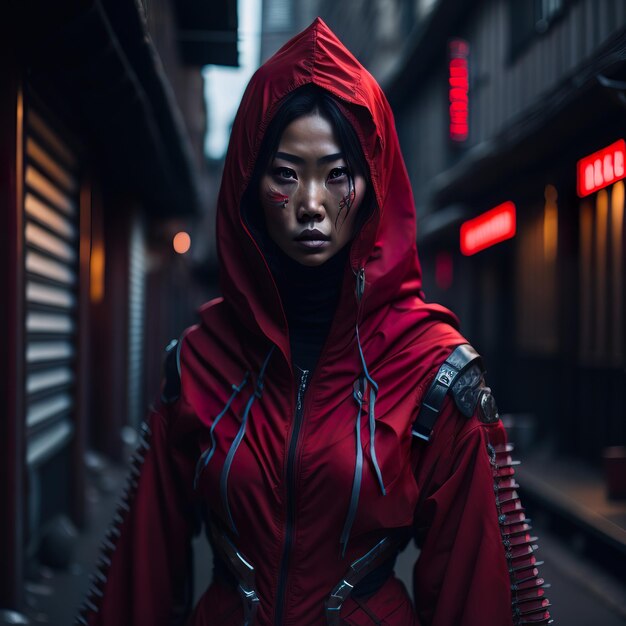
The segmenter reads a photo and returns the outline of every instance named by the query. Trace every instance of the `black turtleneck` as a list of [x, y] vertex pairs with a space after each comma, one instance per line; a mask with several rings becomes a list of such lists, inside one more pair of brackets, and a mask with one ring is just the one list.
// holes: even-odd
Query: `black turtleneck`
[[272, 264], [274, 274], [288, 322], [292, 358], [292, 362], [301, 369], [312, 371], [318, 360], [333, 319], [340, 295], [345, 267], [351, 246], [348, 245], [320, 266], [304, 266], [279, 251]]

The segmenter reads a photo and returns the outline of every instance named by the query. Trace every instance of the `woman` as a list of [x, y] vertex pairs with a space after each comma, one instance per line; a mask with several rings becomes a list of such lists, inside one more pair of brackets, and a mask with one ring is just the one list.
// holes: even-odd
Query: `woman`
[[[319, 18], [257, 71], [246, 90], [234, 124], [218, 204], [217, 228], [223, 297], [202, 307], [200, 323], [188, 330], [170, 354], [163, 396], [147, 420], [143, 443], [134, 461], [129, 490], [107, 541], [95, 584], [80, 621], [92, 625], [257, 625], [360, 624], [463, 626], [502, 626], [550, 621], [526, 523], [516, 492], [509, 447], [477, 355], [458, 332], [456, 318], [444, 308], [424, 302], [415, 243], [415, 209], [389, 106], [376, 83]], [[216, 559], [213, 582], [189, 616], [190, 538], [198, 529], [200, 519], [205, 521]], [[412, 536], [422, 549], [414, 571], [415, 607], [393, 572], [394, 557]]]

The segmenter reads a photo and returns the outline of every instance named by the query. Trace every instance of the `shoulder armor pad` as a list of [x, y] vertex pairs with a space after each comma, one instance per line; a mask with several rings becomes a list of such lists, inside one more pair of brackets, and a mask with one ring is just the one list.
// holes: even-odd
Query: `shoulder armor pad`
[[470, 344], [463, 344], [454, 349], [439, 369], [434, 379], [423, 398], [421, 407], [412, 429], [412, 435], [429, 442], [433, 427], [443, 405], [446, 396], [451, 389], [455, 402], [462, 413], [468, 417], [472, 415], [478, 402], [483, 382], [483, 369], [481, 357]]
[[180, 348], [181, 344], [179, 340], [174, 339], [169, 342], [165, 349], [165, 353], [163, 369], [163, 374], [164, 382], [161, 397], [162, 402], [166, 404], [172, 404], [177, 401], [180, 395]]
[[478, 419], [484, 423], [492, 423], [498, 421], [499, 415], [496, 403], [490, 388], [485, 383], [483, 368], [476, 363], [472, 363], [470, 367], [458, 378], [452, 388], [452, 393], [456, 404], [462, 414], [469, 418], [473, 416], [476, 410], [477, 404], [479, 408]]
[[460, 411], [467, 417], [471, 417], [474, 413], [481, 391], [485, 386], [482, 367], [474, 362], [458, 377], [451, 389], [452, 394], [455, 402]]

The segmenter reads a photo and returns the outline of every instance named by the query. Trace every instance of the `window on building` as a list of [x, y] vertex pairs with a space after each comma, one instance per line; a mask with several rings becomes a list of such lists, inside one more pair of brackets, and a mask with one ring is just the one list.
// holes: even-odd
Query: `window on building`
[[271, 0], [266, 3], [266, 26], [269, 31], [273, 32], [277, 31], [288, 30], [292, 27], [293, 17], [293, 4], [287, 0]]
[[25, 353], [26, 373], [24, 395], [26, 402], [26, 457], [30, 467], [42, 467], [57, 454], [69, 455], [69, 444], [73, 436], [76, 420], [75, 409], [77, 362], [79, 264], [80, 162], [78, 156], [41, 113], [33, 107], [27, 110], [25, 129], [24, 215], [25, 325], [26, 332]]
[[568, 0], [509, 0], [510, 29], [510, 51], [512, 59], [523, 51], [532, 40], [537, 36], [547, 32], [550, 28], [564, 13]]
[[557, 281], [556, 268], [558, 237], [558, 217], [557, 192], [554, 186], [547, 185], [544, 192], [545, 200], [543, 208], [537, 207], [527, 211], [527, 218], [518, 224], [518, 240], [516, 264], [517, 283], [517, 330], [516, 334], [518, 346], [523, 353], [539, 355], [554, 355], [558, 349], [558, 330]]
[[624, 326], [626, 322], [624, 311], [624, 182], [619, 181], [608, 189], [603, 189], [581, 202], [579, 216], [579, 277], [580, 285], [579, 308], [579, 352], [582, 363], [590, 364], [599, 363], [619, 365], [624, 362]]

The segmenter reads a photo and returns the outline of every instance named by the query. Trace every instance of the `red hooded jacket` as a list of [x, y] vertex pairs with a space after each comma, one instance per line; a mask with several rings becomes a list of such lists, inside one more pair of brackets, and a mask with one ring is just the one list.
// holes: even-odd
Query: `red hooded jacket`
[[[456, 346], [465, 343], [449, 310], [424, 302], [415, 239], [415, 207], [389, 104], [377, 83], [319, 18], [289, 42], [257, 71], [248, 85], [234, 123], [218, 203], [217, 236], [223, 297], [202, 307], [200, 323], [185, 332], [179, 346], [180, 395], [172, 402], [159, 402], [148, 417], [142, 444], [134, 460], [127, 493], [106, 543], [93, 588], [79, 621], [92, 626], [240, 625], [244, 623], [243, 604], [235, 585], [218, 576], [190, 615], [182, 617], [175, 608], [184, 602], [190, 540], [197, 526], [194, 512], [200, 504], [254, 570], [258, 608], [254, 624], [261, 626], [326, 624], [325, 602], [351, 564], [392, 532], [408, 528], [418, 539], [422, 550], [414, 571], [415, 607], [402, 584], [392, 576], [372, 595], [345, 600], [340, 623], [355, 625], [505, 626], [549, 621], [526, 524], [518, 503], [503, 425], [465, 417], [447, 397], [429, 443], [411, 437], [411, 426], [437, 370]], [[242, 219], [241, 204], [266, 129], [285, 95], [308, 82], [332, 92], [358, 135], [369, 167], [377, 206], [352, 243], [339, 303], [325, 346], [302, 398], [291, 361], [288, 328], [278, 291], [263, 254]], [[360, 401], [355, 392], [365, 374], [369, 385]], [[498, 481], [506, 481], [507, 499], [498, 500]], [[196, 466], [203, 453], [195, 486]]]

